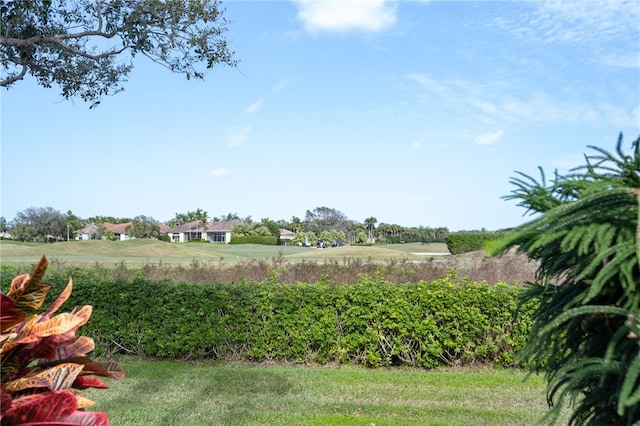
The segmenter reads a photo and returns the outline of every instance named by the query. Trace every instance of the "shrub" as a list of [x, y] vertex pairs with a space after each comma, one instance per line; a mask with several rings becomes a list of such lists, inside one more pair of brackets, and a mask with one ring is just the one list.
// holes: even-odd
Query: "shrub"
[[456, 232], [448, 235], [445, 239], [449, 252], [454, 255], [475, 251], [483, 249], [484, 245], [489, 241], [500, 239], [504, 234], [500, 232]]
[[70, 389], [107, 388], [100, 379], [87, 376], [96, 375], [121, 379], [124, 374], [117, 363], [96, 363], [86, 356], [94, 347], [94, 341], [87, 337], [76, 337], [75, 332], [88, 321], [92, 311], [91, 306], [85, 306], [78, 311], [74, 310], [70, 313], [54, 314], [71, 295], [72, 287], [71, 280], [45, 313], [37, 314], [38, 309], [42, 306], [49, 289], [42, 281], [48, 263], [44, 256], [34, 269], [32, 275], [20, 275], [14, 279], [7, 294], [0, 293], [1, 309], [1, 375], [2, 379], [1, 398], [2, 408], [0, 416], [2, 425], [24, 425], [28, 424], [69, 425], [89, 424], [98, 426], [110, 424], [104, 412], [85, 412], [84, 408], [94, 403]]
[[[522, 309], [519, 316], [514, 316], [521, 288], [498, 284], [475, 283], [450, 275], [433, 281], [402, 284], [391, 284], [378, 275], [362, 275], [358, 283], [349, 285], [330, 282], [325, 278], [313, 283], [281, 284], [275, 274], [262, 282], [240, 281], [233, 284], [214, 283], [198, 284], [166, 280], [152, 281], [140, 274], [126, 278], [83, 280], [74, 290], [73, 303], [92, 303], [96, 308], [93, 321], [86, 326], [86, 331], [96, 342], [96, 352], [105, 355], [122, 353], [161, 358], [278, 361], [309, 363], [341, 362], [377, 366], [403, 365], [429, 368], [440, 365], [458, 365], [478, 363], [505, 366], [515, 365], [515, 354], [524, 343], [529, 327], [533, 305]], [[54, 273], [52, 280], [63, 283], [64, 277]]]
[[248, 235], [240, 236], [242, 235], [232, 235], [230, 242], [230, 244], [251, 244], [274, 245], [278, 245], [278, 237], [272, 236]]

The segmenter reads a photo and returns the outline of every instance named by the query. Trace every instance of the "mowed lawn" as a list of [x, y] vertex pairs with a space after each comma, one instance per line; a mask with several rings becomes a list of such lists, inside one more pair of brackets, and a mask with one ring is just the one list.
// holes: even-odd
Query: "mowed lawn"
[[544, 382], [538, 375], [527, 378], [525, 373], [515, 370], [444, 370], [430, 371], [411, 369], [369, 369], [357, 367], [319, 367], [211, 364], [161, 361], [128, 361], [122, 363], [127, 375], [122, 381], [107, 381], [111, 389], [83, 391], [85, 395], [98, 403], [92, 409], [107, 412], [113, 425], [349, 425], [377, 426], [390, 425], [533, 425], [547, 412], [544, 396]]
[[148, 263], [188, 264], [194, 261], [231, 264], [256, 259], [270, 260], [278, 259], [290, 262], [342, 260], [346, 258], [355, 258], [380, 262], [392, 260], [419, 260], [429, 258], [429, 253], [440, 254], [447, 251], [446, 244], [438, 243], [423, 246], [419, 243], [382, 245], [378, 246], [346, 246], [334, 248], [320, 249], [313, 247], [301, 247], [294, 245], [271, 246], [252, 244], [237, 245], [202, 243], [173, 243], [144, 239], [136, 239], [127, 241], [105, 241], [99, 240], [62, 242], [49, 244], [20, 242], [8, 240], [0, 240], [0, 260], [5, 264], [35, 264], [43, 253], [51, 260], [71, 265], [85, 266], [99, 264], [110, 266], [122, 262], [132, 266]]

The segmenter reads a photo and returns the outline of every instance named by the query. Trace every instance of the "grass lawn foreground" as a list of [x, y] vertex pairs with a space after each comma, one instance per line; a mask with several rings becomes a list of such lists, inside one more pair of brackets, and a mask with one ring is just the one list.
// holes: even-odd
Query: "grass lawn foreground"
[[532, 376], [525, 380], [526, 373], [515, 370], [463, 370], [369, 369], [357, 367], [323, 368], [316, 367], [214, 364], [204, 364], [168, 361], [135, 361], [122, 362], [127, 375], [123, 381], [109, 381], [110, 390], [85, 390], [85, 395], [97, 402], [95, 409], [107, 412], [113, 425], [285, 425], [376, 425], [534, 425], [548, 412], [544, 400], [544, 383], [540, 376]]

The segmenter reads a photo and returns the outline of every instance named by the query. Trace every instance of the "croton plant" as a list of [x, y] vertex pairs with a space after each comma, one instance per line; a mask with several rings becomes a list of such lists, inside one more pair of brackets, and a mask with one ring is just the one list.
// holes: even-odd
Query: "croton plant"
[[95, 403], [76, 391], [88, 388], [107, 388], [106, 384], [96, 376], [109, 377], [118, 379], [124, 377], [124, 372], [117, 362], [96, 362], [87, 356], [94, 348], [93, 339], [84, 336], [76, 337], [76, 331], [88, 321], [93, 308], [88, 305], [68, 313], [54, 314], [69, 297], [72, 290], [72, 279], [48, 309], [39, 314], [50, 287], [42, 282], [48, 263], [44, 255], [30, 274], [25, 274], [14, 278], [8, 293], [1, 293], [0, 317], [1, 331], [0, 341], [1, 377], [1, 400], [0, 425], [109, 425], [108, 416], [103, 412], [84, 410]]

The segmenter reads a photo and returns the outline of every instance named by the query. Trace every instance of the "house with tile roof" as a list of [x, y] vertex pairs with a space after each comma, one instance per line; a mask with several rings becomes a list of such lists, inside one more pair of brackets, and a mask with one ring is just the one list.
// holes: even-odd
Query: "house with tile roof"
[[[107, 222], [101, 224], [104, 229], [113, 233], [116, 239], [121, 241], [133, 239], [130, 234], [129, 231], [133, 224], [132, 221], [119, 224], [114, 224]], [[77, 240], [88, 240], [95, 239], [100, 232], [99, 225], [92, 223], [85, 227], [74, 232], [75, 238]], [[166, 234], [170, 227], [163, 224], [159, 224], [159, 230], [161, 235]]]
[[214, 243], [229, 243], [231, 239], [231, 233], [234, 226], [238, 224], [243, 223], [243, 219], [234, 219], [226, 221], [218, 221], [203, 223], [200, 221], [192, 221], [167, 230], [170, 242], [185, 242], [197, 240], [208, 241]]
[[[129, 222], [118, 224], [114, 224], [106, 222], [101, 224], [104, 229], [113, 233], [116, 239], [121, 241], [128, 240], [132, 238], [129, 233], [129, 230], [132, 226], [133, 222]], [[99, 225], [92, 223], [81, 229], [74, 231], [76, 241], [77, 240], [87, 240], [94, 239], [99, 232]]]
[[91, 223], [85, 227], [80, 229], [73, 232], [75, 240], [88, 240], [95, 239], [99, 231], [98, 227], [95, 223]]
[[117, 224], [113, 224], [106, 222], [102, 224], [105, 229], [112, 232], [115, 236], [117, 240], [121, 240], [122, 241], [131, 239], [131, 235], [129, 233], [130, 228], [133, 226], [133, 222], [129, 222]]
[[280, 239], [283, 240], [293, 240], [296, 236], [297, 235], [296, 233], [292, 231], [287, 229], [281, 228], [280, 231]]

